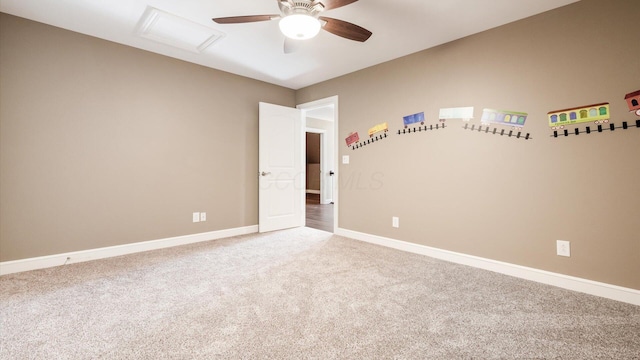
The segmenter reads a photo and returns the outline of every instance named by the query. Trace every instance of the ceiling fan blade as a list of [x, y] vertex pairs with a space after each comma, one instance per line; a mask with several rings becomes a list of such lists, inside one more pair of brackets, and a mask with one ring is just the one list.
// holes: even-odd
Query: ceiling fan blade
[[338, 8], [355, 2], [359, 0], [317, 0], [314, 2], [318, 3], [318, 2], [323, 4], [324, 8], [324, 10], [328, 10]]
[[280, 17], [280, 15], [253, 15], [251, 16], [236, 16], [232, 17], [212, 18], [213, 21], [219, 24], [227, 24], [242, 23], [255, 22], [272, 20], [272, 19]]
[[361, 42], [365, 42], [373, 33], [357, 25], [341, 20], [325, 17], [319, 17], [319, 19], [327, 23], [323, 27], [323, 29], [329, 32], [338, 36], [352, 40]]

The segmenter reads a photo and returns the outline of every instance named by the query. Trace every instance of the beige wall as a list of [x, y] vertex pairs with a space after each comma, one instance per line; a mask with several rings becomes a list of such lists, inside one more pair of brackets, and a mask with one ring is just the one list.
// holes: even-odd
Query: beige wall
[[[640, 88], [640, 42], [634, 40], [640, 11], [635, 0], [585, 1], [300, 90], [289, 90], [2, 14], [0, 20], [0, 261], [11, 260], [257, 224], [257, 102], [262, 101], [290, 106], [335, 95], [340, 95], [340, 140], [353, 130], [364, 134], [371, 125], [387, 120], [393, 133], [401, 127], [403, 115], [424, 111], [430, 122], [435, 122], [440, 107], [475, 106], [476, 121], [485, 107], [529, 112], [526, 130], [535, 137], [530, 142], [461, 130], [461, 121], [450, 121], [447, 129], [425, 134], [395, 135], [372, 146], [354, 151], [339, 143], [340, 155], [351, 155], [351, 165], [340, 165], [339, 227], [628, 287], [640, 290], [640, 128], [552, 140], [545, 122], [546, 111], [605, 101], [610, 102], [614, 123], [636, 120], [623, 103], [624, 94]], [[572, 258], [555, 256], [555, 239], [571, 240]], [[190, 223], [193, 211], [207, 211], [207, 223]], [[400, 229], [392, 229], [390, 216], [400, 216]]]
[[[295, 106], [294, 91], [3, 14], [0, 21], [0, 261], [5, 261], [253, 225], [257, 224], [257, 185], [258, 101]], [[207, 212], [207, 222], [192, 223], [192, 212]]]
[[[610, 101], [613, 122], [620, 126], [623, 121], [634, 122], [636, 117], [629, 113], [624, 101], [624, 94], [640, 89], [640, 42], [637, 37], [640, 9], [636, 0], [603, 1], [584, 0], [578, 3], [303, 89], [296, 92], [297, 104], [337, 94], [340, 100], [339, 138], [344, 139], [353, 130], [366, 135], [367, 128], [387, 120], [392, 134], [402, 127], [402, 116], [423, 111], [430, 123], [436, 123], [440, 107], [475, 106], [476, 125], [484, 107], [529, 112], [525, 131], [532, 134], [534, 140], [525, 141], [463, 130], [461, 121], [449, 121], [445, 130], [392, 137], [361, 149], [352, 150], [340, 142], [340, 155], [351, 155], [350, 165], [340, 165], [339, 227], [636, 289], [640, 287], [640, 128], [555, 139], [550, 138], [545, 116], [551, 110]], [[572, 257], [555, 256], [556, 239], [571, 240]], [[400, 229], [391, 228], [391, 216], [400, 216]]]

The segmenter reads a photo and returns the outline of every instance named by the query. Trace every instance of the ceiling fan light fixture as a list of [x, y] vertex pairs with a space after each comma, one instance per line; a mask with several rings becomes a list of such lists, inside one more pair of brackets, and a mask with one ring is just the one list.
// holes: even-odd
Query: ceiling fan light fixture
[[320, 20], [310, 15], [304, 14], [292, 14], [282, 18], [279, 23], [279, 26], [283, 34], [291, 39], [300, 40], [310, 39], [316, 36], [319, 32], [321, 28]]

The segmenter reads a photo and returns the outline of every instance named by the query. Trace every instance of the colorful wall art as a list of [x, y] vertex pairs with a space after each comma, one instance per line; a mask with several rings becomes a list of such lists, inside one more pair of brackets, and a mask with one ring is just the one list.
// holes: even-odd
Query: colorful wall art
[[348, 147], [349, 147], [358, 141], [359, 141], [359, 136], [357, 132], [351, 132], [346, 139], [346, 143]]
[[634, 111], [637, 116], [640, 116], [640, 90], [634, 92], [626, 94], [625, 97], [629, 110], [633, 112]]
[[409, 125], [419, 123], [424, 126], [425, 119], [424, 112], [414, 114], [405, 116], [404, 115], [403, 119], [404, 128], [407, 128]]
[[441, 108], [439, 112], [439, 120], [457, 119], [461, 119], [465, 121], [470, 121], [473, 117], [474, 107], [457, 107], [453, 108]]
[[373, 137], [376, 133], [383, 132], [387, 132], [388, 130], [388, 126], [387, 122], [386, 122], [375, 125], [374, 127], [373, 127], [369, 129], [368, 133], [369, 137]]
[[597, 124], [609, 123], [610, 114], [609, 103], [599, 103], [578, 107], [552, 111], [548, 113], [548, 120], [549, 126], [553, 129], [562, 129], [566, 125], [593, 122]]
[[484, 108], [482, 116], [481, 123], [485, 125], [492, 124], [510, 126], [522, 128], [525, 124], [528, 114], [523, 112], [519, 112], [503, 110], [490, 109]]

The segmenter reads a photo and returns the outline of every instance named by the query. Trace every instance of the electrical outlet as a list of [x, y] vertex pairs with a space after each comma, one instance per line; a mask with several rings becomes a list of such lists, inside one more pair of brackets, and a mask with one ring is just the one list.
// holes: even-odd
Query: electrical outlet
[[200, 220], [201, 222], [205, 222], [206, 220], [206, 212], [201, 212], [200, 215]]
[[194, 212], [193, 215], [192, 219], [194, 223], [199, 222], [200, 222], [200, 213], [198, 212]]
[[392, 217], [392, 227], [397, 228], [399, 228], [399, 217]]
[[570, 242], [568, 241], [561, 240], [557, 240], [557, 255], [560, 256], [570, 257]]

